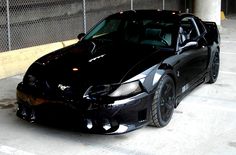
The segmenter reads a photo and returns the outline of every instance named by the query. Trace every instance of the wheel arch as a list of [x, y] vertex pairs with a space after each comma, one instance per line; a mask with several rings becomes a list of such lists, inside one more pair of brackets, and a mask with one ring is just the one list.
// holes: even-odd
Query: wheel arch
[[[159, 69], [161, 69], [165, 70], [165, 74], [163, 75], [167, 75], [173, 80], [175, 88], [175, 94], [176, 96], [177, 88], [177, 79], [176, 75], [174, 71], [174, 67], [172, 65], [165, 63], [161, 64], [159, 67]], [[177, 102], [175, 102], [175, 107], [177, 107]]]
[[159, 67], [159, 69], [161, 69], [165, 70], [165, 74], [171, 77], [175, 85], [175, 89], [176, 87], [177, 81], [176, 76], [174, 72], [174, 67], [171, 65], [166, 63], [162, 63]]

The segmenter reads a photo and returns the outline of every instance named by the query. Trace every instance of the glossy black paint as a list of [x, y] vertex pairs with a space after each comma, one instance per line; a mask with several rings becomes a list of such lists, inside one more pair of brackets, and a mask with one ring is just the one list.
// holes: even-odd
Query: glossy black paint
[[[79, 42], [73, 45], [51, 53], [35, 61], [29, 68], [24, 77], [23, 81], [17, 86], [17, 103], [19, 107], [17, 115], [26, 120], [34, 122], [42, 121], [59, 122], [63, 120], [68, 123], [75, 125], [89, 132], [102, 133], [122, 133], [134, 130], [148, 124], [150, 119], [150, 111], [155, 89], [161, 76], [167, 74], [172, 78], [175, 84], [176, 92], [176, 106], [186, 94], [200, 84], [208, 82], [209, 78], [209, 68], [213, 60], [213, 56], [219, 49], [219, 44], [220, 40], [218, 30], [214, 22], [203, 22], [193, 15], [170, 11], [142, 10], [137, 11], [128, 11], [115, 14], [110, 16], [105, 19], [123, 19], [130, 21], [141, 19], [148, 17], [148, 20], [164, 19], [169, 22], [174, 23], [171, 29], [172, 37], [172, 45], [168, 47], [155, 46], [144, 44], [139, 44], [116, 39], [112, 40], [86, 39], [86, 36]], [[131, 82], [139, 80], [139, 92], [125, 96], [115, 97], [110, 97], [108, 92], [116, 91], [122, 84]], [[185, 22], [189, 22], [196, 26], [196, 37], [191, 39], [187, 39], [182, 44], [180, 37], [180, 28]], [[93, 95], [85, 95], [91, 87], [98, 92]], [[197, 29], [200, 24], [201, 28]]]

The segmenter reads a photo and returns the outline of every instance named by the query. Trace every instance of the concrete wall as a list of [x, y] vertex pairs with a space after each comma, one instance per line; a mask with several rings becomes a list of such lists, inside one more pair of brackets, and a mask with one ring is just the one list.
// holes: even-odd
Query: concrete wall
[[209, 0], [195, 0], [194, 3], [194, 14], [200, 18], [204, 21], [211, 21], [216, 22], [217, 25], [220, 25], [221, 23], [221, 0], [213, 0], [215, 1]]

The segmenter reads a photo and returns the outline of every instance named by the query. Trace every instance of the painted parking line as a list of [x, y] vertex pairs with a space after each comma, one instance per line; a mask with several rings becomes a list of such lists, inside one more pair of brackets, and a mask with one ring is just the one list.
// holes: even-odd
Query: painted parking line
[[236, 72], [223, 71], [220, 71], [220, 73], [232, 75], [236, 75]]
[[236, 51], [235, 53], [233, 52], [221, 52], [219, 53], [223, 54], [236, 55]]
[[[210, 109], [216, 111], [221, 111], [233, 113], [234, 113], [235, 115], [236, 111], [235, 107], [228, 107], [217, 105], [204, 104], [200, 104], [198, 103], [194, 105], [191, 105], [191, 107], [195, 109], [197, 108], [206, 109]], [[200, 96], [196, 98], [203, 98], [205, 97], [200, 97]], [[197, 96], [190, 96], [192, 97], [196, 97]], [[232, 103], [236, 103], [234, 102], [236, 101], [232, 102]], [[223, 99], [222, 100], [225, 102]], [[214, 98], [213, 100], [215, 100]]]
[[222, 40], [221, 43], [236, 43], [236, 41], [232, 40]]
[[[219, 104], [217, 105], [214, 103], [219, 102], [223, 103], [227, 102], [229, 104], [226, 104], [220, 107], [223, 107], [229, 110], [229, 111], [233, 111], [236, 112], [236, 107], [235, 105], [236, 99], [230, 99], [224, 98], [214, 97], [204, 96], [191, 94], [190, 96], [195, 98], [207, 100], [209, 101], [213, 101], [214, 105], [213, 103], [213, 106], [219, 106]], [[201, 105], [208, 105], [204, 103]], [[200, 103], [197, 104], [203, 103], [201, 101]]]
[[36, 154], [28, 152], [21, 150], [11, 147], [4, 145], [0, 145], [0, 154], [3, 154], [1, 153], [5, 154], [9, 155], [7, 154], [12, 155], [36, 155]]

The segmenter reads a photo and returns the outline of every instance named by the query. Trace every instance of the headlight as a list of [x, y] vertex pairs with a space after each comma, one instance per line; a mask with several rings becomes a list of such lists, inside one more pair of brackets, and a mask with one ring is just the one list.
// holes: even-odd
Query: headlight
[[107, 96], [113, 97], [117, 97], [130, 96], [135, 95], [141, 92], [142, 92], [142, 87], [141, 89], [140, 82], [138, 81], [133, 81], [135, 82], [125, 83], [121, 85], [114, 91]]
[[36, 81], [36, 77], [32, 75], [26, 75], [24, 78], [23, 82], [24, 82], [29, 85], [32, 86], [34, 86]]
[[108, 97], [113, 98], [124, 97], [131, 96], [135, 95], [139, 93], [143, 90], [141, 86], [140, 81], [132, 81], [134, 82], [125, 83], [120, 85], [116, 84], [108, 85], [96, 86], [92, 86], [85, 92], [84, 97], [85, 98], [89, 98], [91, 99], [96, 98], [96, 99], [100, 97]]

